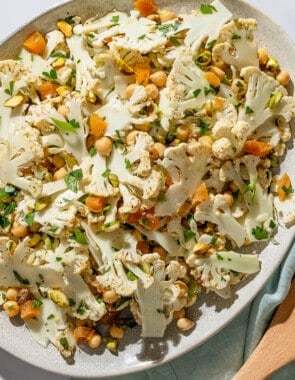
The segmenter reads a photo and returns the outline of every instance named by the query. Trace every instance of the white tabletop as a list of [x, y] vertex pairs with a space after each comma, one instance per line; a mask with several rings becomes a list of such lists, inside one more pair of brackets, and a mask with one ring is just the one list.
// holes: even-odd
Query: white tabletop
[[[29, 0], [24, 1], [16, 0], [1, 1], [0, 30], [0, 41], [20, 25], [29, 20], [35, 16], [56, 4], [64, 2], [64, 0], [41, 0], [43, 1]], [[8, 354], [0, 349], [0, 380], [21, 380], [25, 379], [36, 380], [64, 380], [69, 378], [52, 374], [28, 365]], [[261, 10], [282, 25], [295, 44], [295, 8], [294, 3], [289, 0], [248, 0], [246, 1]]]

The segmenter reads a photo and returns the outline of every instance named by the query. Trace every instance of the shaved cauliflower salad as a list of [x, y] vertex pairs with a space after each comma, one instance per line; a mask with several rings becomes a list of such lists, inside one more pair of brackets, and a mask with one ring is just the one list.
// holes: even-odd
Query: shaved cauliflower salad
[[235, 18], [220, 1], [201, 5], [190, 13], [177, 15], [171, 11], [159, 9], [152, 0], [136, 0], [130, 14], [115, 10], [104, 16], [95, 16], [83, 23], [77, 15], [58, 20], [56, 29], [44, 34], [36, 31], [27, 37], [17, 58], [0, 61], [0, 303], [9, 318], [20, 317], [39, 343], [46, 345], [50, 342], [66, 357], [72, 355], [79, 343], [95, 348], [102, 344], [114, 353], [127, 328], [141, 325], [141, 337], [163, 337], [167, 325], [173, 321], [183, 331], [193, 328], [195, 322], [186, 317], [186, 308], [195, 303], [199, 292], [214, 292], [225, 298], [230, 297], [230, 287], [260, 270], [258, 255], [242, 253], [242, 247], [261, 241], [272, 241], [278, 224], [274, 204], [284, 204], [283, 222], [287, 227], [294, 222], [294, 194], [289, 174], [273, 176], [271, 170], [285, 152], [285, 144], [291, 137], [289, 122], [295, 115], [295, 99], [285, 90], [291, 77], [265, 49], [259, 49], [254, 36], [257, 26], [255, 19]]

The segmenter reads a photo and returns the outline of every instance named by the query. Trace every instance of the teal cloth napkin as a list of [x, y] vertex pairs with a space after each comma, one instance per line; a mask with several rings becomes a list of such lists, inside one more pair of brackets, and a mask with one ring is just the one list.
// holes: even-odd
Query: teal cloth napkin
[[[287, 257], [266, 284], [263, 289], [251, 304], [247, 307], [228, 325], [220, 332], [204, 344], [179, 358], [161, 366], [145, 371], [124, 376], [114, 377], [111, 380], [223, 380], [230, 380], [238, 370], [259, 342], [271, 319], [276, 308], [282, 301], [288, 292], [292, 278], [295, 272], [295, 244], [294, 244]], [[269, 380], [291, 380], [295, 379], [295, 363], [291, 363], [273, 375]]]

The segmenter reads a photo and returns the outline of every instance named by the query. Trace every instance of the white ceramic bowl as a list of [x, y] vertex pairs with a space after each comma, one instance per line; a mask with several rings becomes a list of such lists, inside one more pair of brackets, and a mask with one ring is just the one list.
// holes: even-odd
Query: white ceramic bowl
[[[111, 377], [147, 369], [174, 359], [206, 341], [220, 330], [242, 310], [256, 295], [281, 262], [294, 238], [295, 232], [294, 228], [288, 230], [280, 228], [276, 237], [281, 245], [256, 245], [255, 250], [260, 251], [261, 269], [258, 275], [241, 284], [237, 288], [231, 300], [224, 300], [214, 295], [200, 296], [196, 305], [190, 309], [189, 316], [197, 322], [194, 330], [185, 334], [181, 333], [171, 324], [167, 330], [163, 339], [141, 339], [139, 327], [129, 331], [123, 341], [120, 342], [118, 355], [113, 355], [107, 350], [88, 351], [83, 349], [77, 350], [72, 361], [65, 361], [52, 346], [45, 348], [36, 343], [25, 328], [13, 325], [4, 314], [0, 312], [0, 347], [21, 359], [38, 367], [61, 374], [84, 377]], [[24, 26], [2, 43], [0, 53], [0, 59], [12, 58], [16, 57], [25, 37], [35, 30], [46, 32], [55, 28], [56, 21], [69, 15], [79, 15], [84, 20], [91, 16], [98, 14], [102, 15], [114, 9], [126, 11], [132, 8], [133, 0], [108, 0], [107, 2], [98, 0], [74, 0], [62, 4], [41, 15]], [[288, 37], [282, 29], [265, 15], [240, 0], [221, 0], [231, 10], [236, 17], [247, 17], [257, 19], [259, 27], [258, 38], [260, 46], [266, 47], [270, 54], [279, 58], [282, 67], [290, 72], [293, 79], [295, 78], [295, 54], [295, 49]], [[157, 0], [157, 4], [162, 8], [166, 8], [182, 13], [195, 9], [205, 1], [187, 0]], [[290, 173], [295, 184], [295, 168], [292, 164], [295, 160], [295, 149], [290, 149], [287, 154], [281, 170]]]

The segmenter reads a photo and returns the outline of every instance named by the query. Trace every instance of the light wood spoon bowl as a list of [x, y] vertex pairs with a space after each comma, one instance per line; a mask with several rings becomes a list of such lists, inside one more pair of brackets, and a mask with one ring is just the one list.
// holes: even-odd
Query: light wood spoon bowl
[[252, 379], [259, 380], [263, 380], [268, 378], [272, 374], [279, 369], [295, 360], [295, 280], [293, 280], [290, 290], [286, 298], [278, 308], [273, 318], [269, 327], [258, 345], [254, 351], [238, 372], [234, 377], [233, 380], [248, 380]]

